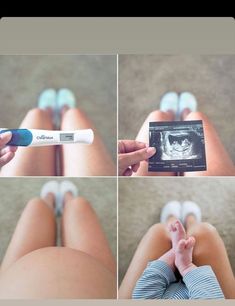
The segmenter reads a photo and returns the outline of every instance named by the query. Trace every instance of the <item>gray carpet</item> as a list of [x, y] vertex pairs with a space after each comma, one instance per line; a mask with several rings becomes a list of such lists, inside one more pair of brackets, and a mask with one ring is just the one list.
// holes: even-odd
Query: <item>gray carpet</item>
[[58, 89], [62, 87], [66, 87], [70, 89], [75, 93], [77, 100], [77, 106], [86, 112], [88, 116], [94, 123], [100, 133], [115, 162], [116, 160], [116, 136], [117, 132], [116, 115], [117, 104], [116, 93], [117, 82], [116, 69], [116, 55], [97, 56], [81, 55], [56, 55], [48, 56], [44, 55], [32, 56], [6, 56], [0, 55], [0, 103], [1, 107], [0, 118], [0, 127], [13, 128], [17, 128], [29, 109], [36, 107], [37, 103], [37, 99], [41, 91], [47, 88], [53, 88]]
[[119, 139], [135, 138], [142, 124], [146, 117], [150, 112], [159, 108], [159, 102], [162, 95], [168, 91], [191, 91], [197, 98], [200, 111], [204, 112], [211, 120], [214, 124], [220, 136], [222, 141], [235, 162], [235, 143], [230, 140], [234, 138], [235, 131], [233, 122], [235, 117], [235, 93], [234, 89], [235, 79], [235, 55], [204, 55], [200, 56], [178, 55], [167, 56], [151, 55], [119, 55]]
[[122, 280], [132, 257], [140, 240], [151, 225], [159, 222], [160, 212], [165, 203], [171, 200], [177, 200], [181, 201], [190, 200], [194, 201], [199, 204], [202, 210], [203, 221], [209, 222], [215, 226], [220, 234], [225, 244], [234, 272], [235, 274], [235, 225], [234, 221], [235, 209], [235, 178], [140, 178], [123, 178], [119, 180], [119, 239], [119, 282]]
[[[41, 187], [48, 179], [34, 178], [36, 179], [22, 178], [6, 178], [1, 179], [0, 190], [1, 197], [0, 208], [0, 262], [3, 257], [17, 222], [23, 209], [27, 203], [32, 197], [39, 196]], [[91, 203], [99, 218], [109, 242], [113, 253], [116, 258], [117, 246], [116, 227], [117, 227], [116, 204], [116, 179], [110, 178], [81, 178], [77, 179], [70, 179], [78, 186], [79, 194], [87, 199]], [[58, 177], [57, 180], [61, 180]]]

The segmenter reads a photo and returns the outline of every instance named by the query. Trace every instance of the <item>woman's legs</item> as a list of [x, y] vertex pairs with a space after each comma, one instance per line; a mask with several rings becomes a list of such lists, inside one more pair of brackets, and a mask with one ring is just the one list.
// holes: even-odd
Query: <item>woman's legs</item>
[[119, 298], [123, 299], [127, 299], [132, 297], [132, 292], [135, 286], [137, 281], [143, 272], [146, 267], [148, 262], [154, 260], [158, 259], [160, 257], [170, 249], [172, 245], [169, 233], [166, 225], [162, 224], [154, 224], [148, 231], [142, 239], [139, 244], [131, 262], [119, 289]]
[[95, 135], [94, 137], [94, 141], [91, 145], [77, 144], [70, 144], [63, 146], [62, 153], [63, 175], [66, 176], [111, 176], [116, 174], [116, 169], [113, 162], [102, 141], [96, 130], [91, 122], [81, 110], [72, 108], [66, 111], [62, 116], [61, 130], [69, 130], [86, 129], [90, 128], [93, 129]]
[[[159, 111], [158, 110], [150, 113], [143, 124], [136, 138], [137, 141], [143, 142], [149, 144], [149, 122], [156, 121], [172, 121], [174, 120], [174, 116], [172, 112], [165, 112]], [[140, 166], [137, 172], [132, 175], [137, 176], [153, 176], [160, 175], [169, 176], [173, 176], [176, 174], [172, 172], [148, 172], [148, 162], [144, 161], [140, 163]]]
[[231, 176], [235, 175], [235, 167], [233, 163], [226, 150], [221, 142], [217, 133], [214, 127], [207, 117], [203, 114], [199, 112], [191, 112], [186, 116], [185, 120], [201, 120], [203, 121], [205, 141], [206, 156], [207, 164], [207, 171], [195, 172], [187, 172], [183, 174], [186, 176], [196, 176], [200, 175], [207, 176]]
[[35, 250], [49, 246], [54, 246], [56, 237], [56, 224], [53, 210], [51, 209], [52, 204], [43, 200], [39, 198], [35, 198], [30, 200], [23, 212], [19, 220], [7, 250], [1, 266], [1, 271], [5, 270], [11, 266], [15, 262], [20, 258], [29, 253]]
[[91, 256], [97, 260], [105, 267], [113, 273], [113, 275], [116, 275], [116, 265], [115, 260], [110, 249], [108, 242], [102, 229], [96, 214], [89, 203], [83, 198], [79, 197], [74, 199], [70, 193], [66, 193], [64, 208], [62, 219], [62, 236], [63, 246], [81, 251]]
[[216, 275], [224, 294], [226, 298], [235, 298], [235, 280], [234, 276], [228, 257], [224, 244], [221, 238], [216, 230], [211, 224], [205, 223], [198, 223], [192, 222], [187, 228], [187, 236], [195, 236], [196, 242], [193, 253], [193, 263], [198, 266], [206, 265], [210, 265]]
[[[46, 146], [44, 147], [36, 147], [38, 148], [30, 147], [19, 147], [13, 160], [4, 166], [1, 170], [1, 175], [4, 176], [55, 176], [55, 150], [54, 146]], [[51, 117], [49, 112], [41, 109], [36, 108], [29, 111], [21, 124], [20, 128], [37, 129], [53, 130], [53, 126]]]
[[[25, 298], [23, 299], [36, 298], [44, 299], [53, 298], [82, 298], [86, 299], [101, 298], [116, 298], [116, 288], [115, 263], [110, 250], [93, 211], [89, 205], [82, 199], [72, 199], [72, 196], [66, 198], [63, 219], [63, 229], [64, 247], [55, 247], [56, 234], [55, 236], [56, 225], [53, 211], [54, 207], [54, 198], [52, 194], [48, 194], [44, 201], [40, 199], [34, 199], [29, 202], [21, 217], [3, 262], [2, 269], [2, 273], [0, 273], [0, 294], [1, 298]], [[80, 206], [81, 210], [76, 208], [77, 204]]]

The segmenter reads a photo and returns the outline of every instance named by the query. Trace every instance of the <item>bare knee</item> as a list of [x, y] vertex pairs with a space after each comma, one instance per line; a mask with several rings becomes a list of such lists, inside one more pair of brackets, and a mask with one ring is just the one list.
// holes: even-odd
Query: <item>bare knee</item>
[[157, 246], [159, 252], [162, 254], [164, 253], [172, 247], [171, 241], [166, 225], [158, 223], [159, 224], [155, 224], [150, 227], [145, 235], [142, 240], [142, 243], [153, 246], [153, 245]]
[[49, 207], [44, 200], [38, 197], [34, 197], [36, 198], [33, 198], [28, 202], [26, 206], [25, 211], [33, 213], [36, 211], [37, 213], [38, 214], [45, 211], [48, 212], [46, 211], [50, 212], [49, 215], [52, 215], [50, 216], [54, 217], [54, 213], [50, 207], [49, 209]]
[[72, 200], [65, 203], [65, 209], [69, 208], [72, 209], [70, 208], [81, 211], [86, 211], [91, 209], [91, 205], [90, 204], [85, 198], [81, 197], [74, 197]]
[[148, 116], [148, 119], [146, 120], [151, 121], [167, 121], [171, 120], [170, 117], [171, 116], [167, 113], [159, 110], [154, 110], [156, 111], [152, 111]]
[[21, 125], [21, 127], [27, 127], [36, 128], [51, 129], [53, 128], [52, 119], [49, 113], [46, 111], [42, 109], [36, 108], [32, 109], [27, 113], [27, 114], [24, 120]]
[[190, 234], [191, 235], [195, 237], [196, 243], [194, 250], [193, 257], [194, 255], [194, 260], [199, 260], [202, 258], [209, 257], [209, 254], [211, 257], [211, 254], [210, 245], [212, 249], [217, 243], [220, 238], [220, 237], [215, 227], [209, 223], [200, 223], [196, 225], [195, 226]]
[[87, 128], [92, 128], [94, 129], [93, 125], [84, 112], [79, 109], [75, 108], [70, 108], [70, 109], [66, 111], [62, 118], [62, 121], [61, 125], [62, 129], [66, 129]]
[[71, 108], [67, 110], [63, 116], [63, 120], [68, 120], [81, 117], [83, 114], [83, 113], [80, 109], [76, 108]]
[[42, 119], [46, 119], [49, 118], [48, 114], [45, 110], [38, 108], [34, 108], [30, 110], [29, 110], [27, 114], [27, 116], [33, 119], [38, 119], [36, 120], [40, 119], [38, 120]]
[[197, 224], [193, 227], [193, 231], [192, 235], [196, 237], [201, 237], [199, 238], [205, 237], [206, 239], [213, 236], [218, 235], [218, 233], [216, 229], [212, 224], [206, 222], [202, 222]]
[[197, 120], [208, 121], [208, 117], [203, 113], [198, 111], [194, 112], [189, 113], [187, 117], [186, 116], [186, 120]]
[[152, 225], [148, 230], [146, 234], [146, 236], [151, 237], [149, 238], [155, 237], [159, 237], [168, 238], [168, 234], [167, 232], [166, 225], [164, 224], [159, 223]]
[[30, 207], [41, 206], [43, 204], [45, 205], [44, 201], [40, 198], [39, 197], [35, 197], [33, 198], [27, 203], [27, 207], [32, 208]]

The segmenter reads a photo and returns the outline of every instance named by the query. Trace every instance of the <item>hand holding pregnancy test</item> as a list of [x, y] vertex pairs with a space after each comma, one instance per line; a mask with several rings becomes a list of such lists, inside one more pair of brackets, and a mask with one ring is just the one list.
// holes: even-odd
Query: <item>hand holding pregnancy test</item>
[[0, 129], [0, 135], [7, 132], [11, 132], [12, 136], [10, 140], [5, 144], [8, 146], [40, 146], [59, 145], [70, 144], [74, 143], [91, 144], [94, 139], [94, 134], [92, 129], [88, 129], [69, 131], [44, 130], [33, 129]]
[[14, 158], [17, 147], [15, 146], [7, 146], [6, 144], [11, 140], [12, 134], [9, 132], [8, 132], [0, 135], [0, 167], [4, 166], [6, 164]]

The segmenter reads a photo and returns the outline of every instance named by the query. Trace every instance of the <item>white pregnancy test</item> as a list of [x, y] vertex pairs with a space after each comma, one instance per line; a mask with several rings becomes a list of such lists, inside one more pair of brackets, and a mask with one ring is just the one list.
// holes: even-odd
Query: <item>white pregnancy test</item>
[[91, 144], [94, 139], [94, 134], [92, 129], [88, 129], [69, 131], [44, 130], [43, 130], [33, 129], [1, 129], [0, 134], [7, 132], [12, 132], [12, 139], [5, 145], [14, 146], [40, 146], [59, 145], [70, 144], [74, 143]]

